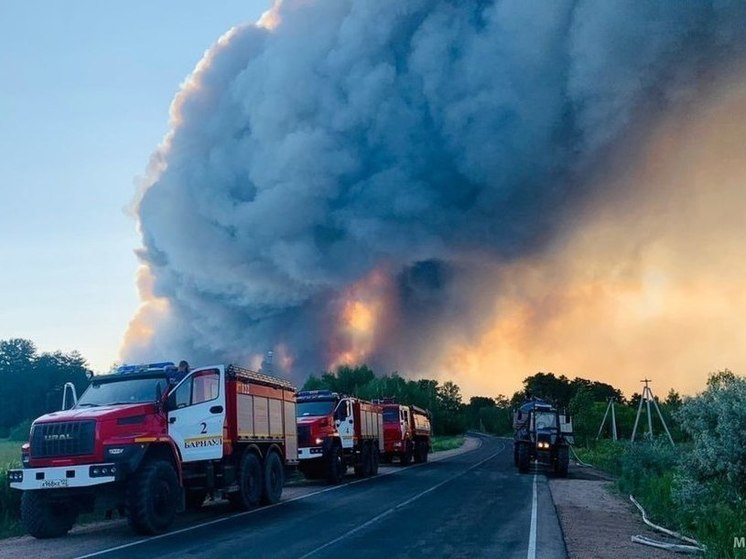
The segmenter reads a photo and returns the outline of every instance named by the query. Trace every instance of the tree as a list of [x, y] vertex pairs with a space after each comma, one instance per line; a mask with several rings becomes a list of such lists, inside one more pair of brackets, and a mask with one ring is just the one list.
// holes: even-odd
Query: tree
[[31, 341], [22, 339], [0, 340], [0, 380], [3, 384], [3, 389], [0, 393], [0, 428], [4, 433], [14, 426], [48, 412], [60, 409], [64, 383], [72, 382], [79, 395], [87, 385], [89, 369], [85, 360], [79, 353], [74, 351], [68, 354], [60, 352], [38, 354], [35, 346]]

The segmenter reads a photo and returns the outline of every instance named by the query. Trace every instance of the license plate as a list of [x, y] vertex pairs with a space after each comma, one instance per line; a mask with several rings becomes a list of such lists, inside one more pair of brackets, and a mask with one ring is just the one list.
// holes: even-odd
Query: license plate
[[43, 480], [41, 486], [43, 488], [53, 488], [68, 487], [68, 480], [64, 479], [54, 480], [49, 479], [47, 480]]

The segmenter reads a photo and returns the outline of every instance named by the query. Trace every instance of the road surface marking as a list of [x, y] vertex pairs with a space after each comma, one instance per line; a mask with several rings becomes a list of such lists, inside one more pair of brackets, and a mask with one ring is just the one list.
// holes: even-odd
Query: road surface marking
[[459, 473], [449, 478], [397, 505], [383, 512], [337, 538], [332, 540], [300, 557], [298, 559], [306, 559], [362, 530], [389, 515], [406, 506], [414, 501], [472, 470], [493, 458], [505, 449], [504, 445], [498, 451], [481, 461], [473, 465]]
[[[360, 479], [342, 484], [329, 487], [310, 493], [284, 500], [272, 505], [265, 506], [219, 518], [214, 520], [190, 526], [177, 530], [94, 552], [76, 557], [75, 559], [87, 559], [98, 556], [173, 536], [197, 529], [221, 523], [233, 519], [268, 510], [292, 502], [304, 499], [327, 492], [336, 490], [359, 483], [374, 480], [389, 475], [412, 470], [414, 468], [427, 465], [427, 463], [420, 463], [403, 468], [393, 469], [368, 478]], [[481, 448], [483, 442], [478, 438], [479, 445], [473, 449], [468, 450], [462, 453], [441, 458], [436, 456], [429, 462], [435, 462], [468, 453]]]
[[536, 544], [537, 522], [537, 474], [534, 472], [533, 483], [532, 507], [530, 527], [529, 542], [527, 557], [527, 559], [536, 559]]

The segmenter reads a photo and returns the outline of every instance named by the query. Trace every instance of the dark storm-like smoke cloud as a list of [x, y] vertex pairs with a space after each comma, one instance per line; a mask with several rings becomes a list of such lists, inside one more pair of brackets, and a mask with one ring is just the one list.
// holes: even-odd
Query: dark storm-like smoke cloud
[[415, 370], [432, 340], [445, 335], [467, 335], [480, 329], [482, 295], [500, 286], [490, 285], [490, 267], [534, 252], [574, 219], [573, 207], [584, 199], [587, 176], [614, 158], [615, 145], [634, 135], [669, 105], [695, 101], [699, 82], [743, 53], [746, 5], [733, 2], [566, 2], [406, 0], [298, 1], [278, 3], [274, 15], [281, 21], [272, 31], [252, 24], [233, 30], [207, 55], [175, 101], [172, 133], [155, 157], [154, 174], [137, 207], [144, 242], [140, 255], [154, 277], [154, 295], [168, 299], [171, 312], [155, 320], [153, 338], [125, 347], [126, 358], [191, 355], [195, 361], [238, 359], [284, 344], [295, 358], [293, 370], [299, 377], [326, 366], [338, 299], [346, 288], [376, 269], [384, 269], [391, 282], [395, 303], [368, 361], [387, 369]]

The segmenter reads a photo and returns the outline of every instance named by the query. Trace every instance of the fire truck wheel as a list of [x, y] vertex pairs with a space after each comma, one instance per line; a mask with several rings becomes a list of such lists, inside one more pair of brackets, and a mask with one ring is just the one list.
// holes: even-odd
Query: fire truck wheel
[[341, 447], [337, 444], [334, 444], [330, 449], [327, 460], [327, 481], [332, 484], [338, 484], [342, 479], [346, 469]]
[[21, 499], [21, 516], [23, 524], [28, 533], [34, 537], [41, 539], [59, 537], [66, 535], [72, 527], [77, 517], [77, 512], [74, 507], [67, 503], [51, 501], [42, 491], [23, 491]]
[[263, 483], [262, 467], [258, 457], [255, 452], [247, 451], [242, 456], [239, 468], [238, 479], [239, 491], [228, 494], [228, 498], [231, 504], [236, 508], [243, 510], [247, 510], [258, 505], [262, 497]]
[[131, 481], [128, 487], [127, 503], [129, 525], [136, 531], [143, 534], [153, 534], [162, 533], [170, 527], [175, 517], [177, 511], [179, 486], [175, 470], [170, 463], [162, 460], [153, 460], [145, 463]]
[[407, 466], [411, 464], [413, 451], [411, 442], [408, 442], [406, 451], [400, 454], [400, 461], [402, 466]]
[[415, 463], [423, 463], [424, 461], [423, 450], [424, 452], [424, 447], [421, 441], [416, 441], [414, 451], [413, 458]]
[[307, 480], [317, 480], [324, 479], [326, 471], [323, 467], [325, 465], [319, 460], [315, 460], [310, 464], [301, 464], [299, 468], [301, 472]]
[[281, 459], [277, 452], [270, 452], [266, 458], [265, 462], [264, 477], [264, 484], [262, 496], [262, 504], [274, 504], [279, 502], [282, 494], [284, 482], [284, 471]]
[[192, 489], [185, 492], [185, 504], [187, 509], [192, 511], [200, 509], [204, 503], [207, 496], [207, 491], [203, 489]]
[[359, 463], [354, 467], [355, 473], [358, 477], [370, 477], [372, 468], [371, 459], [371, 449], [368, 441], [362, 443]]
[[518, 450], [518, 468], [520, 473], [528, 473], [530, 468], [530, 463], [529, 448], [527, 443], [519, 443]]
[[371, 471], [371, 475], [374, 476], [378, 474], [379, 469], [380, 457], [378, 445], [375, 441], [372, 448], [371, 459], [372, 467]]

